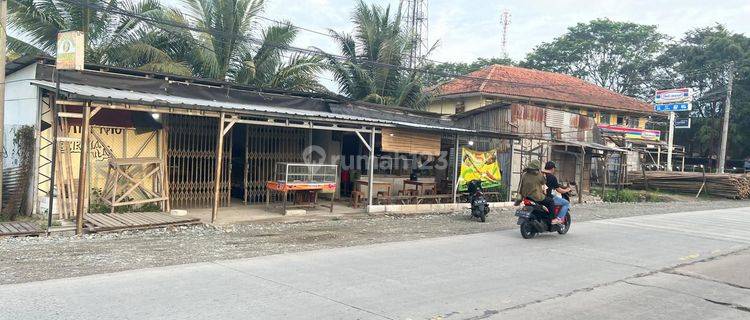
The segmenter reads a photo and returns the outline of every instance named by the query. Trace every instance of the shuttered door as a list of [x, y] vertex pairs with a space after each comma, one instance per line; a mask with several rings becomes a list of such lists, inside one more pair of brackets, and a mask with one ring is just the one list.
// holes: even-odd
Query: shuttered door
[[[216, 154], [218, 119], [201, 117], [171, 115], [168, 119], [168, 167], [171, 204], [173, 208], [191, 208], [210, 207], [213, 202], [213, 195]], [[230, 202], [231, 168], [232, 133], [225, 134], [221, 180], [220, 187], [221, 206], [228, 206]]]

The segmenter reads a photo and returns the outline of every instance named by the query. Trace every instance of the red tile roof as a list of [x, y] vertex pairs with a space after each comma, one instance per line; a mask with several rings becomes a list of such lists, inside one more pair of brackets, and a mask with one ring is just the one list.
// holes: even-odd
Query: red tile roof
[[648, 103], [629, 97], [569, 75], [504, 65], [493, 65], [471, 73], [464, 77], [457, 78], [438, 86], [438, 96], [444, 96], [458, 94], [483, 93], [489, 95], [495, 94], [523, 99], [543, 99], [563, 103], [580, 104], [629, 111], [653, 113], [653, 107]]

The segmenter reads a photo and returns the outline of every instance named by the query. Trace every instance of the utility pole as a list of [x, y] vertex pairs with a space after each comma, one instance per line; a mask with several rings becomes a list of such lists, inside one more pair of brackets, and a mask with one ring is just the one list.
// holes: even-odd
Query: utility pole
[[675, 123], [676, 113], [673, 111], [669, 113], [669, 133], [668, 140], [667, 163], [667, 171], [673, 171], [672, 166], [672, 159], [674, 146], [673, 141], [674, 143], [674, 137]]
[[730, 116], [731, 106], [731, 101], [732, 91], [734, 76], [734, 62], [730, 62], [728, 68], [728, 77], [727, 90], [724, 114], [720, 150], [718, 168], [718, 173], [724, 173], [724, 169], [726, 161], [726, 154]]
[[4, 133], [5, 125], [4, 127], [5, 96], [5, 75], [6, 59], [7, 51], [6, 53], [7, 29], [7, 0], [0, 0], [0, 24], [2, 24], [2, 30], [0, 30], [0, 66], [2, 70], [0, 74], [0, 207], [2, 206], [3, 178], [4, 156]]

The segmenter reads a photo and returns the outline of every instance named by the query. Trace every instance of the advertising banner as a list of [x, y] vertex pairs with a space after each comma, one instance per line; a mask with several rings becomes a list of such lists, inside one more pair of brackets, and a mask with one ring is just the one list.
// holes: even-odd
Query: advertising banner
[[462, 150], [462, 160], [459, 178], [459, 191], [467, 191], [467, 182], [474, 180], [481, 180], [482, 187], [486, 189], [489, 188], [498, 187], [502, 185], [501, 173], [499, 164], [497, 160], [497, 150], [491, 150], [483, 152], [477, 151], [464, 147]]

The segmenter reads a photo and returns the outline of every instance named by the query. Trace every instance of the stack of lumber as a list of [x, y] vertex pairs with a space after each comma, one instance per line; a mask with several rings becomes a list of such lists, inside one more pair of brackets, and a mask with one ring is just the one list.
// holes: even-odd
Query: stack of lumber
[[723, 197], [731, 199], [745, 199], [750, 198], [750, 175], [734, 174], [706, 174], [690, 172], [677, 172], [647, 171], [645, 179], [642, 172], [631, 172], [628, 177], [632, 183], [632, 188], [637, 189], [645, 189], [646, 185], [652, 190], [659, 190], [680, 193], [697, 194], [701, 191], [710, 195]]

